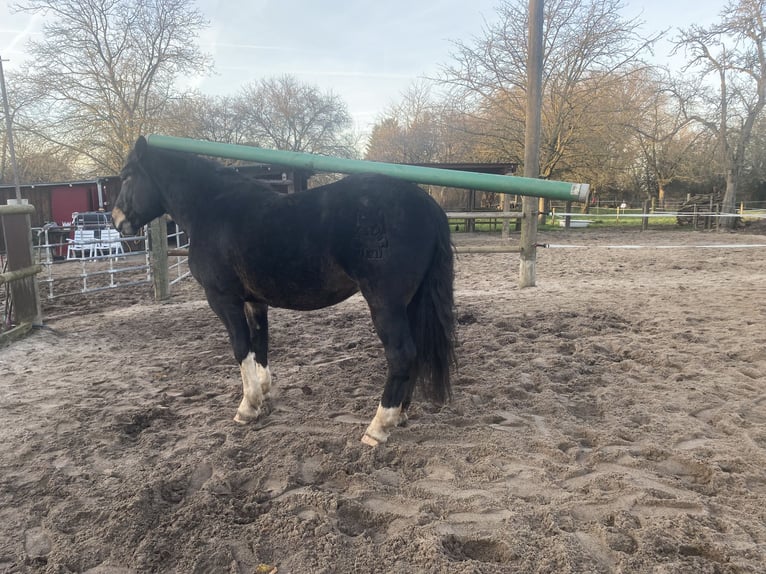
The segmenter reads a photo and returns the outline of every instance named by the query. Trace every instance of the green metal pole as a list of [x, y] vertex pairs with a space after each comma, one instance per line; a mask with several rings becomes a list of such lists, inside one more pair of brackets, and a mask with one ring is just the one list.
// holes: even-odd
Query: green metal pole
[[248, 146], [221, 143], [153, 134], [147, 137], [148, 144], [154, 147], [198, 154], [287, 166], [315, 171], [346, 173], [373, 173], [390, 176], [422, 184], [427, 184], [509, 194], [514, 194], [583, 202], [587, 201], [589, 185], [582, 183], [572, 183], [502, 175], [476, 173], [452, 170], [330, 157], [298, 152], [265, 149]]

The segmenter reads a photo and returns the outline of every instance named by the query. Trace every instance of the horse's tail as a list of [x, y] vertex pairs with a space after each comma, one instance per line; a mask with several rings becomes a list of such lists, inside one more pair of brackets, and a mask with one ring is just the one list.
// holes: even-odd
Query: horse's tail
[[424, 393], [432, 400], [442, 403], [451, 397], [450, 367], [455, 364], [455, 326], [453, 286], [454, 280], [454, 259], [448, 223], [445, 216], [443, 225], [439, 226], [437, 245], [430, 265], [421, 284], [408, 307], [408, 315], [411, 332], [415, 342], [417, 353], [415, 368], [415, 380], [422, 381]]

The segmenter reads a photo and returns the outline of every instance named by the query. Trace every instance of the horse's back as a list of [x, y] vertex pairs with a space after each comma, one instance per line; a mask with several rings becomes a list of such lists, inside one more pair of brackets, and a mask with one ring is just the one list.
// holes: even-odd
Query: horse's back
[[434, 200], [418, 186], [398, 179], [375, 175], [353, 175], [333, 183], [305, 191], [287, 195], [257, 191], [250, 193], [242, 189], [219, 196], [210, 210], [210, 220], [206, 234], [209, 245], [204, 258], [209, 281], [240, 282], [249, 294], [274, 306], [301, 309], [319, 308], [339, 302], [360, 289], [377, 287], [404, 297], [411, 296], [428, 268], [440, 236], [450, 235], [446, 215]]
[[441, 209], [426, 192], [418, 186], [408, 182], [384, 176], [362, 174], [350, 176], [339, 181], [307, 192], [319, 194], [323, 215], [321, 224], [332, 232], [336, 241], [340, 241], [343, 246], [353, 246], [362, 252], [376, 249], [384, 244], [397, 249], [399, 243], [406, 244], [436, 234], [438, 225], [443, 221], [446, 225], [446, 218]]
[[385, 283], [387, 289], [396, 291], [397, 287], [410, 295], [420, 282], [433, 258], [434, 251], [449, 235], [447, 218], [440, 206], [423, 190], [414, 184], [393, 178], [375, 175], [355, 175], [346, 178], [319, 190], [326, 194], [323, 226], [327, 228], [333, 255], [348, 273], [363, 285], [375, 282], [380, 285]]

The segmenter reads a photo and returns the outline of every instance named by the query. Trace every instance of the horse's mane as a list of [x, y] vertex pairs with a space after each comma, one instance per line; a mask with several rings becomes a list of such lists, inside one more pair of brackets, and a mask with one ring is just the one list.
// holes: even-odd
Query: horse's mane
[[251, 192], [257, 191], [268, 192], [274, 192], [273, 188], [265, 181], [257, 179], [251, 175], [242, 173], [231, 167], [225, 166], [218, 161], [191, 153], [157, 149], [161, 165], [166, 169], [170, 169], [179, 173], [183, 173], [192, 180], [200, 184], [215, 196], [240, 190]]

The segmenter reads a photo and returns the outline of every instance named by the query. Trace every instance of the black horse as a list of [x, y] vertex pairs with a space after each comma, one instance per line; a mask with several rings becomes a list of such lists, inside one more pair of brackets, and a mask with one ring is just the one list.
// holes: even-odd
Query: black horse
[[244, 395], [234, 420], [245, 423], [258, 417], [264, 397], [270, 389], [271, 377], [268, 365], [268, 306], [300, 310], [316, 309], [337, 304], [360, 290], [368, 304], [375, 329], [384, 346], [389, 371], [379, 407], [362, 440], [373, 446], [386, 441], [392, 428], [404, 422], [417, 380], [423, 381], [425, 394], [439, 403], [450, 397], [450, 367], [454, 360], [453, 259], [447, 216], [436, 202], [417, 185], [378, 175], [356, 175], [308, 191], [285, 195], [226, 170], [218, 164], [195, 155], [149, 147], [144, 137], [139, 137], [121, 172], [122, 187], [112, 213], [115, 226], [122, 234], [132, 235], [150, 220], [168, 213], [190, 237], [189, 264], [192, 274], [203, 286], [209, 305], [226, 326], [235, 357], [241, 368]]

